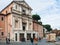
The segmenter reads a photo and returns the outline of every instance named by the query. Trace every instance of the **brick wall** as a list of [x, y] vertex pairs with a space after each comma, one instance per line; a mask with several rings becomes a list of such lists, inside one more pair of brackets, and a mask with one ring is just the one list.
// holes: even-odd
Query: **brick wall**
[[42, 39], [43, 35], [43, 26], [42, 26], [39, 24], [35, 22], [33, 22], [33, 30], [37, 32], [38, 32], [40, 38], [41, 37]]
[[5, 36], [5, 15], [4, 17], [1, 13], [0, 16], [0, 38], [4, 38]]

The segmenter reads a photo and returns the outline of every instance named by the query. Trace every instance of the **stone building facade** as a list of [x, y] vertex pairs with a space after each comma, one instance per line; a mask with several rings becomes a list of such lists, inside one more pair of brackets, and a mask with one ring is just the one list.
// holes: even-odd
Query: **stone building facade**
[[[25, 40], [29, 40], [32, 37], [33, 38], [34, 36], [37, 37], [37, 34], [38, 34], [36, 31], [33, 30], [33, 21], [32, 21], [32, 15], [31, 15], [32, 8], [23, 0], [16, 1], [14, 0], [6, 7], [0, 12], [0, 15], [1, 15], [0, 18], [1, 16], [4, 16], [4, 19], [3, 19], [4, 21], [3, 22], [4, 24], [2, 24], [2, 22], [0, 21], [0, 27], [3, 28], [4, 31], [3, 31], [3, 34], [4, 34], [5, 38], [10, 38], [10, 40], [18, 42], [21, 41], [23, 38], [25, 38]], [[4, 27], [1, 27], [1, 24], [3, 26], [4, 25]], [[3, 15], [1, 15], [2, 13]], [[1, 33], [2, 33], [0, 30]], [[33, 36], [33, 35], [35, 35]], [[1, 29], [2, 30], [2, 29]]]

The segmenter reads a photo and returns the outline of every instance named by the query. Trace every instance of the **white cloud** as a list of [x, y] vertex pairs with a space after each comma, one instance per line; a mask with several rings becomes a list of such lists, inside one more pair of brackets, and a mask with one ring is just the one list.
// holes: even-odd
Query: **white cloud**
[[44, 17], [42, 14], [41, 17], [44, 25], [45, 24], [49, 24], [53, 27], [51, 28], [56, 28], [60, 29], [60, 15], [59, 17], [60, 14], [58, 14], [46, 15], [45, 13]]
[[38, 11], [43, 10], [49, 6], [50, 5], [52, 5], [56, 2], [52, 3], [54, 2], [51, 0], [29, 0], [31, 1], [27, 0], [26, 0], [28, 3], [29, 4], [32, 6], [33, 10], [34, 13]]
[[[60, 0], [26, 0], [26, 1], [33, 9], [32, 13], [36, 13], [40, 14], [40, 15], [42, 19], [43, 24], [48, 24], [52, 25], [53, 28], [59, 28], [60, 30]], [[0, 1], [0, 11], [2, 9], [12, 1], [10, 0], [3, 0], [5, 1], [1, 0]]]

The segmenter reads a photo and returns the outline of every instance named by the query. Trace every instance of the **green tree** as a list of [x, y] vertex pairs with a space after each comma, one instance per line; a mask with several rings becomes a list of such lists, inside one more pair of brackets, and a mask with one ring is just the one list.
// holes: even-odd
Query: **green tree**
[[41, 17], [37, 14], [33, 14], [35, 15], [32, 15], [33, 20], [36, 20], [37, 21], [41, 19]]
[[47, 31], [51, 32], [50, 31], [52, 30], [51, 25], [47, 24], [42, 26], [47, 29]]
[[41, 25], [42, 25], [42, 22], [41, 21], [37, 22]]

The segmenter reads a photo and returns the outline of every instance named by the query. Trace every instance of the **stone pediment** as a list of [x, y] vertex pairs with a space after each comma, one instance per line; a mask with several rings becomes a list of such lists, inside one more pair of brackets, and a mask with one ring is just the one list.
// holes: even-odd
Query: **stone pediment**
[[22, 5], [23, 5], [23, 6], [28, 8], [32, 10], [32, 9], [24, 0], [18, 1], [20, 0], [16, 1], [15, 2]]

